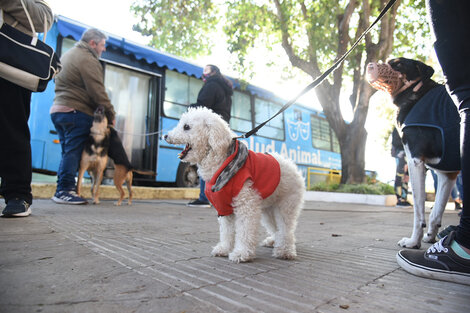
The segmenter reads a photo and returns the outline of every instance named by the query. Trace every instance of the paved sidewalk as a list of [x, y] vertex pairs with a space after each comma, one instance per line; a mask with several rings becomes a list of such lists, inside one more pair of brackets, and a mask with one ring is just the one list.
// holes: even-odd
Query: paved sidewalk
[[[306, 202], [297, 230], [298, 259], [293, 262], [271, 258], [271, 249], [258, 247], [256, 261], [244, 264], [233, 264], [225, 258], [210, 257], [211, 248], [218, 240], [218, 230], [215, 209], [185, 207], [186, 200], [135, 200], [133, 206], [115, 207], [112, 200], [105, 200], [99, 205], [69, 206], [56, 204], [49, 200], [34, 200], [32, 217], [20, 219], [0, 219], [0, 312], [205, 312], [459, 312], [468, 312], [470, 305], [470, 286], [430, 280], [413, 276], [405, 272], [396, 264], [395, 256], [399, 248], [396, 243], [404, 236], [410, 236], [413, 216], [412, 209], [367, 205], [319, 202]], [[443, 219], [443, 225], [454, 224], [458, 221], [457, 211], [447, 210]], [[430, 245], [424, 243], [422, 250]]]

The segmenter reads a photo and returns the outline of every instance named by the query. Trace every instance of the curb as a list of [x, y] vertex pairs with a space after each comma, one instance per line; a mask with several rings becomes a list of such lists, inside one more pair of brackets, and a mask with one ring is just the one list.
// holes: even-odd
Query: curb
[[328, 202], [349, 203], [366, 204], [370, 205], [391, 206], [395, 206], [397, 201], [395, 195], [376, 195], [364, 194], [342, 193], [329, 192], [313, 191], [306, 191], [304, 200], [309, 201], [319, 201]]
[[[393, 195], [370, 195], [346, 193], [340, 193], [313, 191], [305, 191], [305, 201], [314, 201], [363, 204], [387, 206], [396, 206], [396, 197]], [[198, 198], [199, 194], [199, 188], [182, 188], [160, 187], [151, 187], [133, 186], [133, 200], [170, 199], [190, 200]], [[56, 188], [56, 183], [33, 183], [32, 188], [33, 198], [42, 199], [49, 199], [54, 195]], [[119, 194], [114, 185], [100, 185], [100, 199], [115, 200], [119, 198]], [[83, 196], [86, 198], [91, 198], [91, 184], [85, 184], [83, 187]], [[127, 188], [123, 186], [126, 194], [124, 201], [126, 201], [128, 195]]]
[[[199, 188], [178, 188], [150, 187], [132, 186], [133, 200], [166, 199], [196, 199], [199, 195]], [[54, 195], [56, 188], [56, 184], [48, 183], [34, 183], [32, 186], [32, 190], [33, 198], [42, 199], [49, 199]], [[119, 193], [114, 185], [101, 185], [99, 191], [100, 199], [110, 199], [117, 200], [119, 197]], [[82, 196], [86, 198], [91, 198], [91, 184], [84, 184], [83, 189]], [[123, 186], [125, 193], [124, 201], [126, 201], [128, 194], [126, 186]]]

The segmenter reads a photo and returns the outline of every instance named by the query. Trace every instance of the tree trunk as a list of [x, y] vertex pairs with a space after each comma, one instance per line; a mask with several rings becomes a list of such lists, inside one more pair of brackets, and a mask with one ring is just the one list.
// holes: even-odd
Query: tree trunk
[[347, 128], [347, 134], [343, 138], [339, 138], [342, 158], [342, 169], [341, 184], [361, 183], [364, 182], [365, 176], [364, 170], [365, 166], [365, 151], [367, 136], [367, 132], [363, 126], [358, 127], [354, 127], [350, 124]]
[[[397, 9], [402, 0], [397, 0], [396, 4], [389, 13], [381, 20], [380, 27], [375, 30], [380, 35], [377, 43], [373, 42], [371, 33], [365, 36], [365, 42], [364, 51], [356, 50], [353, 54], [352, 60], [356, 63], [353, 72], [353, 90], [350, 98], [355, 117], [349, 124], [345, 122], [342, 116], [340, 106], [340, 94], [343, 83], [344, 63], [337, 67], [332, 76], [332, 80], [325, 79], [316, 89], [317, 96], [327, 120], [337, 137], [341, 148], [342, 170], [341, 183], [355, 184], [364, 182], [365, 172], [365, 152], [367, 136], [365, 126], [369, 105], [369, 101], [373, 93], [371, 88], [365, 80], [365, 65], [372, 61], [385, 60], [390, 53], [393, 46], [393, 34]], [[386, 4], [387, 0], [381, 0], [377, 2], [369, 0], [349, 0], [344, 10], [338, 17], [337, 29], [338, 33], [336, 54], [338, 58], [344, 54], [350, 46], [368, 26], [370, 22], [372, 3], [375, 9], [380, 9]], [[277, 16], [282, 36], [282, 45], [292, 65], [311, 75], [314, 80], [320, 75], [321, 71], [318, 65], [318, 56], [316, 52], [317, 47], [312, 35], [308, 36], [309, 55], [307, 59], [301, 57], [294, 48], [292, 36], [289, 32], [289, 17], [287, 7], [282, 7], [287, 4], [278, 0], [273, 0], [277, 10]], [[356, 33], [356, 38], [350, 38], [351, 21], [355, 11], [360, 13], [360, 18]], [[313, 17], [308, 13], [306, 4], [301, 0], [302, 14], [306, 22], [310, 21]], [[312, 34], [314, 28], [307, 30]]]

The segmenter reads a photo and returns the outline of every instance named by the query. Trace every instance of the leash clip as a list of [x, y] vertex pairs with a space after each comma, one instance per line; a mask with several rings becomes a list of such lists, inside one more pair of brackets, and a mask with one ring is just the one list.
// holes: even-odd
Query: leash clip
[[244, 139], [246, 138], [246, 134], [242, 134], [242, 135], [231, 138], [233, 139], [231, 140]]

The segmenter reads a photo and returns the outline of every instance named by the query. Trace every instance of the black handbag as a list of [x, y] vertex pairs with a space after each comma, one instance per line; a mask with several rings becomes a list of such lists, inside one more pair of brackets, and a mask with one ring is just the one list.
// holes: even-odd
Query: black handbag
[[[30, 36], [3, 22], [3, 10], [1, 11], [0, 20], [1, 27], [0, 30], [0, 77], [1, 77], [15, 84], [35, 92], [41, 92], [45, 90], [49, 81], [60, 71], [61, 67], [59, 58], [53, 49], [42, 41], [38, 39], [34, 26], [23, 2], [21, 1], [31, 26], [32, 31], [34, 35]], [[45, 25], [44, 34], [44, 42], [46, 37], [47, 25]]]

